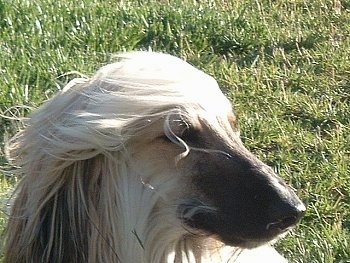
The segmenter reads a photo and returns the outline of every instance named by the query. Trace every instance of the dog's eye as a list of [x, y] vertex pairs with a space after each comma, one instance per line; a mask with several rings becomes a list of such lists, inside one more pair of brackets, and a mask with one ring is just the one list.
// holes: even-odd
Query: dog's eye
[[158, 139], [167, 142], [177, 143], [181, 140], [178, 139], [180, 139], [186, 143], [196, 143], [199, 139], [198, 131], [189, 124], [184, 122], [185, 123], [178, 123], [172, 127], [169, 126], [169, 129], [165, 131], [165, 133], [159, 136]]
[[181, 134], [171, 134], [170, 136], [165, 134], [162, 135], [157, 138], [168, 143], [173, 143], [177, 144], [179, 142], [179, 138], [187, 144], [191, 145], [192, 146], [198, 144], [200, 140], [200, 136], [197, 130], [189, 128], [184, 130], [183, 130]]
[[198, 130], [190, 126], [187, 129], [183, 130], [183, 131], [180, 137], [187, 143], [193, 143], [193, 144], [197, 143], [200, 139], [200, 134]]

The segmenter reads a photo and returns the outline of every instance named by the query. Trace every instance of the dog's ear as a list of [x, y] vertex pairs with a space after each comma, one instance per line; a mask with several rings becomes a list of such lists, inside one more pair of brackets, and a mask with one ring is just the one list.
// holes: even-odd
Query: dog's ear
[[[65, 165], [63, 160], [57, 160], [55, 167], [48, 168], [44, 160], [40, 163], [32, 163], [32, 170], [27, 173], [20, 183], [17, 194], [9, 221], [5, 253], [5, 262], [62, 262], [79, 263], [98, 258], [101, 250], [106, 254], [101, 257], [106, 258], [106, 262], [117, 262], [117, 254], [109, 248], [115, 246], [112, 236], [115, 235], [107, 222], [113, 222], [110, 214], [109, 219], [107, 210], [116, 209], [115, 199], [109, 200], [109, 188], [105, 186], [111, 183], [110, 159], [102, 153], [89, 159], [75, 161]], [[101, 185], [106, 188], [101, 189]]]
[[99, 100], [94, 96], [86, 94], [85, 90], [94, 90], [94, 86], [90, 87], [88, 82], [79, 80], [71, 83], [61, 92], [44, 104], [29, 117], [27, 127], [8, 142], [7, 148], [7, 157], [16, 167], [22, 167], [17, 171], [23, 177], [18, 186], [7, 229], [5, 245], [5, 263], [20, 262], [117, 262], [117, 254], [112, 248], [117, 247], [115, 243], [119, 236], [112, 222], [118, 222], [116, 214], [117, 206], [116, 182], [119, 170], [118, 166], [120, 154], [123, 143], [119, 128], [119, 122], [114, 120], [115, 115], [107, 112], [94, 102], [93, 98], [99, 102], [104, 100], [106, 94], [100, 94]]

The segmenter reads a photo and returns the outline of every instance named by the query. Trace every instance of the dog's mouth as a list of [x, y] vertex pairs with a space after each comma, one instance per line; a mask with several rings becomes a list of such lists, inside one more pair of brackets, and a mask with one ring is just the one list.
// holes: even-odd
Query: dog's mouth
[[[280, 236], [282, 236], [295, 226], [302, 216], [303, 212], [290, 213], [284, 217], [274, 221], [269, 221], [265, 215], [252, 215], [248, 213], [243, 214], [225, 213], [219, 208], [215, 208], [204, 203], [196, 199], [190, 199], [178, 206], [178, 215], [185, 226], [210, 236], [214, 236], [219, 240], [228, 245], [246, 248], [253, 248], [272, 241]], [[300, 207], [299, 210], [302, 211], [306, 208]]]

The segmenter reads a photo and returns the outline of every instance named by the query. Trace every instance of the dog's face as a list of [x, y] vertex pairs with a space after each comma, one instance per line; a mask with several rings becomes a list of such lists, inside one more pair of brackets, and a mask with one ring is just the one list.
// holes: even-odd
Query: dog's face
[[120, 131], [121, 137], [131, 131], [138, 131], [131, 134], [130, 144], [124, 146], [129, 155], [127, 159], [134, 161], [133, 167], [137, 169], [136, 173], [142, 175], [141, 182], [165, 201], [157, 209], [169, 211], [171, 208], [179, 222], [192, 233], [198, 232], [214, 236], [229, 245], [245, 247], [254, 247], [271, 240], [284, 233], [298, 222], [305, 209], [304, 205], [285, 183], [274, 173], [272, 169], [263, 163], [243, 146], [231, 104], [221, 91], [215, 79], [179, 59], [166, 55], [141, 54], [142, 60], [126, 62], [126, 66], [110, 66], [103, 70], [101, 76], [108, 76], [107, 83], [114, 83], [110, 80], [116, 75], [116, 84], [101, 85], [115, 90], [116, 100], [107, 108], [103, 102], [104, 112], [112, 111], [120, 115], [121, 120], [130, 115], [132, 120]]
[[[243, 146], [234, 114], [230, 112], [220, 115], [210, 115], [202, 109], [195, 109], [191, 113], [171, 115], [167, 120], [163, 118], [152, 123], [143, 135], [135, 156], [139, 166], [143, 163], [148, 166], [142, 171], [149, 171], [149, 177], [145, 176], [147, 182], [157, 190], [158, 186], [164, 185], [175, 177], [182, 186], [175, 189], [169, 188], [168, 196], [173, 196], [173, 206], [176, 211], [177, 216], [184, 226], [215, 237], [229, 245], [244, 247], [254, 247], [272, 240], [287, 231], [298, 222], [305, 210], [304, 205], [286, 184], [274, 173], [272, 169], [259, 160]], [[165, 130], [164, 126], [169, 128], [170, 132]], [[156, 176], [162, 174], [162, 179]]]

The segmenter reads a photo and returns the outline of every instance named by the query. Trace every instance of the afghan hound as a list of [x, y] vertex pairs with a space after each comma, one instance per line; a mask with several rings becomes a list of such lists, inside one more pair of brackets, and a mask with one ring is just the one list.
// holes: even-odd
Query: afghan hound
[[5, 263], [158, 263], [285, 262], [282, 258], [269, 243], [285, 233], [298, 222], [305, 210], [305, 206], [285, 183], [266, 165], [245, 148], [241, 140], [237, 121], [229, 101], [220, 90], [216, 80], [182, 60], [173, 56], [152, 52], [133, 52], [120, 55], [117, 62], [104, 66], [90, 78], [78, 78], [73, 80], [56, 95], [31, 115], [25, 128], [8, 142], [9, 159], [19, 167], [18, 173], [22, 176], [17, 189], [6, 233], [4, 253]]

